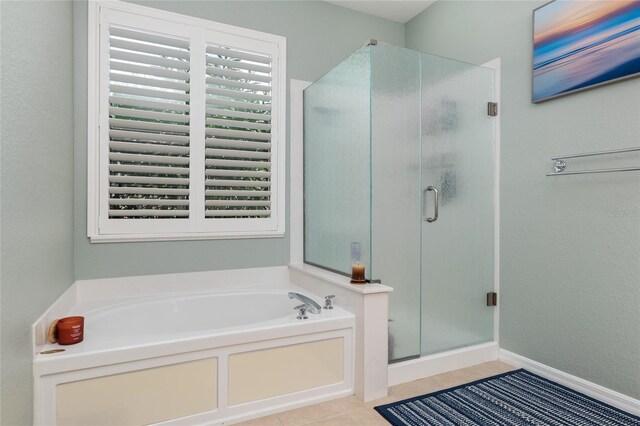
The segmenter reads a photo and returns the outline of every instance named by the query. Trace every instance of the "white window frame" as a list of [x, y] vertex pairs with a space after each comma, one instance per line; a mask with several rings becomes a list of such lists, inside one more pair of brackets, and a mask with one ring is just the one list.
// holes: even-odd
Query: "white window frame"
[[[91, 242], [108, 242], [256, 238], [282, 237], [285, 233], [286, 105], [286, 37], [275, 35], [118, 1], [89, 1], [88, 15], [88, 144], [87, 233]], [[136, 224], [129, 223], [125, 226], [109, 226], [105, 233], [104, 221], [108, 207], [108, 167], [104, 166], [108, 149], [103, 141], [108, 141], [108, 123], [104, 122], [105, 113], [101, 115], [101, 110], [108, 106], [108, 79], [108, 65], [100, 55], [100, 45], [108, 31], [100, 21], [111, 11], [138, 15], [140, 19], [160, 20], [166, 22], [165, 32], [170, 33], [172, 28], [194, 27], [192, 43], [218, 42], [231, 45], [238, 39], [254, 44], [258, 51], [269, 51], [273, 54], [271, 144], [272, 161], [271, 176], [271, 218], [268, 222], [252, 219], [204, 220], [204, 210], [201, 217], [193, 214], [199, 208], [204, 208], [204, 183], [193, 177], [190, 186], [190, 218], [182, 220], [183, 224], [176, 226], [163, 219], [138, 219]], [[193, 115], [191, 170], [204, 174], [204, 118]], [[192, 74], [192, 87], [198, 83], [204, 87], [204, 58], [192, 57], [192, 66], [203, 68], [202, 76], [197, 73]], [[192, 99], [204, 97], [204, 93], [192, 91]], [[199, 150], [203, 155], [192, 155]]]

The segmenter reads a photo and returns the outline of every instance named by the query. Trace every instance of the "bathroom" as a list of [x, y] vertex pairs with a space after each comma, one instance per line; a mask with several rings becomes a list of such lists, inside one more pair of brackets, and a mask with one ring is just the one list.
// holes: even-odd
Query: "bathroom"
[[[97, 119], [89, 88], [98, 75], [89, 64], [96, 59], [94, 16], [88, 1], [0, 1], [1, 71], [1, 193], [0, 356], [1, 425], [43, 424], [35, 407], [42, 402], [34, 369], [34, 326], [66, 293], [99, 300], [118, 294], [129, 297], [170, 291], [199, 292], [224, 289], [259, 276], [265, 282], [294, 279], [300, 293], [319, 299], [334, 294], [335, 313], [309, 314], [308, 326], [320, 315], [336, 325], [316, 332], [345, 339], [345, 382], [334, 389], [336, 405], [320, 393], [311, 395], [321, 406], [286, 400], [293, 412], [263, 404], [254, 407], [266, 424], [300, 424], [334, 420], [334, 424], [377, 424], [384, 419], [371, 408], [504, 372], [505, 365], [548, 373], [556, 381], [639, 416], [640, 381], [640, 174], [636, 171], [565, 176], [545, 176], [554, 170], [554, 156], [636, 148], [640, 145], [640, 79], [632, 78], [532, 104], [532, 15], [548, 1], [325, 2], [321, 1], [143, 1], [113, 3], [154, 9], [155, 18], [166, 12], [270, 35], [287, 43], [279, 53], [286, 67], [279, 99], [283, 121], [279, 128], [282, 184], [278, 199], [282, 220], [273, 234], [250, 238], [170, 238], [97, 241], [95, 223], [90, 223], [92, 205], [90, 143]], [[384, 279], [382, 284], [350, 285], [347, 277], [327, 271], [304, 272], [301, 205], [302, 183], [303, 85], [317, 81], [357, 51], [387, 46], [404, 48], [490, 70], [496, 83], [491, 101], [498, 101], [498, 115], [491, 118], [498, 183], [494, 189], [493, 281], [498, 297], [497, 307], [480, 306], [493, 317], [490, 346], [480, 353], [449, 358], [441, 365], [420, 353], [421, 336], [406, 340], [419, 347], [405, 359], [388, 365], [388, 339], [359, 333], [367, 327], [384, 335], [393, 328], [393, 293], [401, 284]], [[612, 168], [633, 168], [640, 164], [640, 152], [567, 159], [567, 171]], [[420, 247], [407, 245], [404, 252], [393, 254], [400, 267], [411, 268]], [[66, 347], [68, 353], [92, 342], [89, 321], [84, 342]], [[350, 245], [340, 244], [341, 258], [350, 267]], [[359, 195], [369, 190], [345, 183], [346, 190]], [[260, 339], [289, 338], [266, 330]], [[253, 308], [237, 301], [230, 313]], [[290, 310], [291, 331], [302, 324]], [[190, 422], [180, 424], [215, 424], [216, 419]], [[237, 421], [253, 420], [237, 409]], [[440, 215], [445, 219], [447, 203], [442, 199]], [[284, 303], [299, 306], [283, 294]], [[63, 360], [64, 352], [49, 355]], [[373, 38], [378, 45], [365, 46]], [[360, 211], [363, 222], [369, 212]]]

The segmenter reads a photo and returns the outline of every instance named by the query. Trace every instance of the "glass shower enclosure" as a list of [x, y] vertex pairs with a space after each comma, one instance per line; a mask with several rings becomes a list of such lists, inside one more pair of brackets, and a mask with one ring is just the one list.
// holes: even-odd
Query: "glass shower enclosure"
[[483, 67], [380, 43], [362, 47], [304, 91], [304, 258], [307, 263], [350, 276], [354, 257], [366, 266], [366, 277], [391, 286], [389, 321], [389, 360], [394, 362], [493, 340], [493, 309], [487, 306], [487, 293], [494, 289], [494, 119], [487, 114], [487, 104], [494, 100], [494, 71]]

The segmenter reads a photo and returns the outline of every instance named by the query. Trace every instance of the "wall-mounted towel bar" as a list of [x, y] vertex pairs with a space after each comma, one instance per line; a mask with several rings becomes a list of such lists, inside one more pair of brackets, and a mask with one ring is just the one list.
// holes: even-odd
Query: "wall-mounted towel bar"
[[555, 160], [554, 167], [555, 172], [546, 173], [546, 176], [575, 175], [580, 174], [605, 173], [616, 172], [636, 171], [640, 171], [640, 166], [634, 167], [611, 168], [603, 169], [597, 169], [573, 171], [565, 172], [566, 164], [565, 159], [605, 155], [625, 153], [629, 152], [640, 151], [640, 147], [635, 147], [631, 148], [627, 148], [578, 154], [573, 154], [561, 156], [555, 156], [550, 159]]

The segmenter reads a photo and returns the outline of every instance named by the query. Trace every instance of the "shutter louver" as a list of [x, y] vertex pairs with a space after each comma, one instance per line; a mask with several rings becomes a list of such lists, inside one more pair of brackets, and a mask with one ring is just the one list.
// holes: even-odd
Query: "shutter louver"
[[205, 217], [209, 219], [227, 219], [266, 218], [271, 217], [272, 207], [271, 186], [272, 182], [271, 165], [271, 124], [272, 60], [270, 56], [209, 43], [206, 48], [206, 118], [205, 141]]
[[109, 31], [109, 198], [108, 218], [113, 219], [184, 219], [189, 217], [190, 113], [190, 46], [187, 40], [166, 36], [144, 31], [133, 30], [111, 25]]

